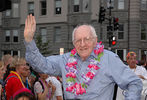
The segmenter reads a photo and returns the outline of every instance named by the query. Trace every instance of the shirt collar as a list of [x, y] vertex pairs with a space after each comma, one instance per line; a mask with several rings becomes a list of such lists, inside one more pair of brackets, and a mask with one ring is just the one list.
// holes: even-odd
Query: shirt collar
[[[92, 52], [88, 58], [88, 59], [91, 58], [92, 59], [97, 58], [97, 54], [96, 56], [93, 50]], [[80, 57], [78, 53], [77, 52], [74, 56], [74, 57], [79, 58], [80, 58]]]

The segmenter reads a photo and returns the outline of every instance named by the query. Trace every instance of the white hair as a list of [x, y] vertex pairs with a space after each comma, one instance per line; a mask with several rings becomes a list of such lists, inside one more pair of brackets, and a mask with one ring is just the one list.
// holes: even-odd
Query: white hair
[[91, 25], [84, 24], [84, 25], [79, 25], [76, 27], [74, 29], [72, 33], [72, 41], [74, 41], [74, 35], [77, 29], [80, 27], [85, 25], [86, 26], [90, 27], [91, 32], [93, 36], [93, 37], [97, 37], [97, 35], [94, 27]]

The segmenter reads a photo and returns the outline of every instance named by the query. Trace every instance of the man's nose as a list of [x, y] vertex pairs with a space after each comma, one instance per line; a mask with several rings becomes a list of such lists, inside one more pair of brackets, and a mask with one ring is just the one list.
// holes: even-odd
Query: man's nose
[[81, 44], [81, 46], [85, 46], [85, 43], [84, 39], [82, 39]]

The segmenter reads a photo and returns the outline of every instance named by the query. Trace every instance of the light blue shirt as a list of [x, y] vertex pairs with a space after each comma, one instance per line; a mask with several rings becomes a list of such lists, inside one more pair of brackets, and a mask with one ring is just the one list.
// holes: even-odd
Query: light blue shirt
[[[98, 71], [98, 73], [91, 82], [87, 89], [86, 90], [86, 94], [80, 95], [76, 97], [77, 99], [88, 100], [111, 100], [113, 99], [114, 87], [115, 83], [122, 89], [126, 91], [125, 96], [125, 100], [141, 100], [142, 83], [140, 79], [123, 63], [117, 55], [110, 51], [106, 50], [104, 50], [104, 54], [101, 58], [100, 64], [100, 68]], [[65, 68], [65, 66], [69, 57], [70, 57], [70, 53], [66, 53], [62, 55], [58, 55], [46, 57], [42, 56], [42, 53], [41, 55], [38, 48], [37, 48], [35, 43], [34, 40], [28, 43], [25, 42], [26, 50], [26, 59], [29, 64], [33, 67], [33, 69], [39, 72], [48, 74], [53, 75], [57, 75], [62, 76], [63, 82], [64, 91], [64, 95], [65, 99], [74, 99], [75, 97], [75, 95], [66, 91], [66, 76], [65, 76], [67, 72]], [[96, 57], [93, 52], [92, 52], [90, 56], [84, 61], [83, 62], [77, 54], [74, 56], [77, 57], [78, 61], [78, 66], [77, 70], [78, 70], [77, 78], [79, 79], [80, 83], [82, 82], [82, 78], [81, 76], [82, 72], [84, 72], [89, 64], [89, 59], [95, 58]]]

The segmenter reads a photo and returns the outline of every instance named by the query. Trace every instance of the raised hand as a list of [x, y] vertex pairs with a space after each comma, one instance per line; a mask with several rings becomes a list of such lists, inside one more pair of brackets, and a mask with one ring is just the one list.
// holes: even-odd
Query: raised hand
[[33, 39], [36, 28], [36, 24], [35, 17], [33, 16], [31, 15], [33, 14], [29, 15], [28, 15], [25, 22], [24, 36], [26, 42], [31, 42]]

